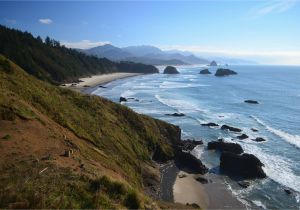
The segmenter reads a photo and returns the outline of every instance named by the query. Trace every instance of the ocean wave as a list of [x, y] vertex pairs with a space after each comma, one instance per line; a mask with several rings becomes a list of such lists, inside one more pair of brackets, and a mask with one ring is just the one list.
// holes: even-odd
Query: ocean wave
[[211, 85], [199, 84], [193, 84], [180, 82], [176, 82], [164, 81], [159, 87], [162, 89], [168, 89], [181, 88], [185, 88], [200, 87], [204, 87], [209, 86]]
[[258, 207], [265, 209], [268, 209], [266, 207], [261, 201], [257, 200], [252, 200], [252, 204], [253, 203]]
[[270, 132], [278, 136], [290, 144], [291, 144], [297, 147], [298, 148], [300, 148], [300, 136], [298, 135], [293, 135], [284, 131], [277, 129], [271, 127], [266, 124], [258, 118], [254, 116], [251, 116], [256, 122], [263, 126]]
[[124, 91], [121, 95], [121, 96], [127, 98], [125, 97], [129, 97], [132, 96], [136, 94], [136, 92], [131, 90], [128, 90]]
[[281, 156], [270, 154], [257, 146], [253, 144], [249, 144], [245, 143], [241, 145], [245, 151], [245, 152], [250, 153], [255, 155], [261, 160], [264, 165], [263, 169], [269, 178], [278, 183], [282, 185], [290, 188], [296, 191], [300, 192], [300, 176], [298, 176], [294, 173], [292, 169], [293, 163], [292, 161]]
[[209, 111], [201, 108], [197, 105], [191, 102], [185, 101], [187, 100], [179, 99], [170, 99], [164, 98], [159, 95], [155, 95], [155, 98], [160, 102], [165, 105], [178, 111], [181, 112], [187, 113], [192, 112], [198, 111], [201, 112], [206, 112]]

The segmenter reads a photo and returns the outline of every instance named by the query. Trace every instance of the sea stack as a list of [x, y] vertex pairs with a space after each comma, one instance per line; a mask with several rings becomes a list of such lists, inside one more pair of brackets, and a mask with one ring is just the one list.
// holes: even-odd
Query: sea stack
[[201, 70], [199, 74], [211, 74], [211, 73], [208, 69], [205, 69]]
[[213, 60], [210, 64], [210, 66], [217, 66], [217, 62]]
[[221, 77], [222, 76], [236, 75], [238, 73], [234, 71], [233, 70], [220, 68], [216, 71], [215, 76]]
[[164, 70], [164, 72], [162, 73], [167, 74], [179, 74], [178, 70], [174, 67], [172, 66], [167, 66]]

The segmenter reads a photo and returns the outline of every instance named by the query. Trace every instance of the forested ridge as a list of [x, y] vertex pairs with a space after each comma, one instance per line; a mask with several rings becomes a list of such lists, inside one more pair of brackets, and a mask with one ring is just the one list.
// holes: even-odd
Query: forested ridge
[[67, 48], [59, 43], [60, 42], [48, 37], [44, 40], [40, 37], [35, 37], [30, 33], [8, 28], [4, 26], [0, 25], [0, 53], [16, 63], [27, 72], [42, 80], [54, 83], [59, 83], [76, 81], [79, 77], [88, 76], [101, 73], [124, 72], [147, 73], [157, 73], [158, 71], [154, 66], [134, 63], [132, 62], [120, 62], [120, 63], [111, 61], [105, 58], [98, 58], [94, 56], [86, 55], [73, 49]]

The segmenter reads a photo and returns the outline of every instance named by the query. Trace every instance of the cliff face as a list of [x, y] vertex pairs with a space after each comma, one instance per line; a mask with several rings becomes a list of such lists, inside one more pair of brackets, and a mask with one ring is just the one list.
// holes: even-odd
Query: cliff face
[[151, 182], [144, 180], [148, 178], [159, 180], [158, 170], [151, 159], [154, 153], [157, 160], [164, 161], [172, 158], [175, 152], [171, 144], [177, 144], [180, 140], [180, 131], [179, 127], [135, 113], [128, 108], [99, 97], [81, 94], [45, 83], [29, 75], [19, 67], [4, 57], [0, 55], [0, 171], [0, 207], [43, 208], [122, 208], [157, 207], [144, 192], [147, 188], [151, 188]]

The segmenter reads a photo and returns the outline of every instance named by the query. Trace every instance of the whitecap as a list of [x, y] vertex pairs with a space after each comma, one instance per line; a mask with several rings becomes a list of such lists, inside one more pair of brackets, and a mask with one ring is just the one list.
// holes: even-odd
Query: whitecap
[[263, 169], [269, 178], [278, 183], [299, 192], [300, 188], [300, 176], [298, 176], [292, 171], [293, 162], [290, 160], [281, 156], [270, 154], [266, 151], [253, 144], [250, 144], [245, 142], [242, 146], [246, 153], [248, 153], [253, 154], [259, 158], [264, 165]]
[[130, 97], [136, 94], [137, 93], [131, 90], [127, 90], [125, 91], [121, 94], [121, 96], [127, 98], [125, 97]]
[[166, 89], [183, 88], [200, 87], [204, 87], [209, 86], [211, 85], [199, 84], [194, 84], [179, 82], [164, 81], [159, 87], [162, 89]]
[[269, 126], [262, 121], [258, 118], [254, 116], [251, 116], [254, 120], [263, 126], [270, 132], [278, 136], [287, 142], [297, 147], [298, 148], [300, 148], [300, 136], [298, 135], [293, 135], [284, 131], [278, 129], [272, 128], [274, 127]]
[[260, 201], [258, 200], [252, 200], [253, 203], [258, 207], [265, 209], [267, 209], [265, 205]]
[[180, 112], [193, 112], [197, 111], [202, 112], [207, 112], [207, 110], [201, 108], [197, 105], [193, 103], [183, 99], [170, 99], [164, 98], [158, 95], [155, 95], [155, 97], [158, 101], [167, 106], [177, 110]]

